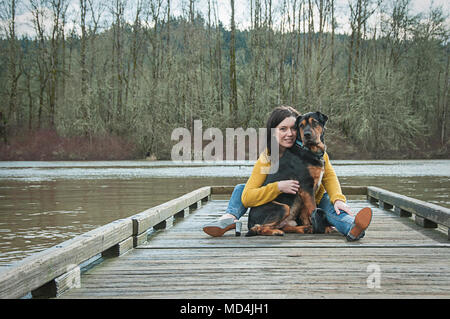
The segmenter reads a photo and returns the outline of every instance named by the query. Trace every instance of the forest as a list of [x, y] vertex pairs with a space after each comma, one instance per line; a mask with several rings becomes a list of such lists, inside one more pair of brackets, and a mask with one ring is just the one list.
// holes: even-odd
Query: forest
[[[71, 0], [0, 0], [0, 160], [44, 160], [169, 159], [172, 146], [171, 133], [177, 127], [191, 129], [195, 120], [202, 120], [203, 128], [263, 128], [269, 112], [277, 105], [291, 105], [302, 113], [319, 110], [329, 116], [325, 138], [331, 159], [450, 158], [448, 101], [450, 45], [449, 41], [448, 12], [437, 6], [416, 14], [412, 13], [410, 0], [348, 0], [345, 10], [347, 29], [338, 24], [336, 0], [247, 0], [249, 26], [237, 27], [235, 20], [235, 0], [228, 0], [230, 16], [226, 23], [219, 20], [217, 0], [202, 0], [202, 11], [198, 0], [177, 1], [179, 15], [174, 15], [174, 0], [77, 0], [77, 10], [69, 9]], [[32, 34], [19, 33], [18, 16], [26, 10], [29, 14]]]

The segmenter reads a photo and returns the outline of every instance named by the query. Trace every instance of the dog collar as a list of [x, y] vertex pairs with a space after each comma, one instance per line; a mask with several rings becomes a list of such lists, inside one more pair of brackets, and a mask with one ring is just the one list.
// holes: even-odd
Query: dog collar
[[301, 148], [310, 152], [316, 157], [321, 160], [323, 157], [325, 153], [325, 151], [324, 151], [317, 153], [312, 152], [309, 148], [304, 145], [303, 144], [299, 139], [296, 139], [296, 144]]

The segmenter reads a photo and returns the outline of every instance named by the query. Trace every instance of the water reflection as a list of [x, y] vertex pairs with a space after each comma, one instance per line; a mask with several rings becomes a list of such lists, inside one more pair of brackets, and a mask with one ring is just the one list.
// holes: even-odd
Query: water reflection
[[[252, 169], [251, 163], [242, 163], [236, 166], [226, 164], [219, 166], [200, 166], [188, 167], [165, 162], [119, 161], [121, 162], [0, 162], [0, 266], [8, 264], [112, 221], [132, 215], [206, 185], [232, 185], [245, 182]], [[343, 185], [374, 185], [396, 192], [443, 206], [450, 207], [448, 195], [450, 188], [450, 161], [336, 161], [332, 163]]]
[[64, 179], [51, 181], [35, 182], [11, 180], [0, 180], [0, 265], [4, 265], [59, 243], [112, 221], [130, 216], [206, 185], [231, 185], [245, 181], [245, 178], [238, 179], [232, 178], [179, 178], [175, 179], [163, 178], [140, 178], [136, 179]]
[[[37, 182], [64, 179], [121, 179], [152, 178], [156, 177], [177, 178], [181, 176], [188, 177], [234, 177], [238, 178], [250, 175], [254, 163], [249, 161], [231, 162], [206, 163], [202, 162], [176, 163], [168, 161], [151, 162], [145, 161], [117, 161], [113, 162], [0, 162], [0, 179], [4, 179]], [[402, 161], [354, 161], [343, 160], [332, 162], [338, 176], [399, 176], [403, 177], [422, 176], [450, 176], [450, 160], [438, 160], [420, 161], [416, 160]]]

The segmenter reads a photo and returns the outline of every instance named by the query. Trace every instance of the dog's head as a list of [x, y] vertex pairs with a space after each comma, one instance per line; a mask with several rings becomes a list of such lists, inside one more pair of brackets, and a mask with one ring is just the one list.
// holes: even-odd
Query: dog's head
[[316, 153], [320, 151], [325, 152], [324, 135], [325, 125], [328, 119], [328, 117], [320, 112], [318, 111], [316, 112], [311, 112], [298, 116], [296, 122], [296, 126], [298, 129], [298, 138], [304, 146], [308, 147], [312, 151]]

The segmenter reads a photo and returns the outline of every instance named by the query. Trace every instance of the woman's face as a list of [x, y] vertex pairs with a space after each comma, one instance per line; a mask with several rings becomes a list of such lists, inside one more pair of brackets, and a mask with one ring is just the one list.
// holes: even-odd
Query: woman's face
[[295, 142], [297, 135], [297, 128], [295, 127], [296, 119], [295, 117], [288, 117], [283, 120], [283, 121], [279, 123], [277, 127], [276, 126], [275, 135], [276, 139], [280, 147], [280, 150], [284, 150], [285, 148], [289, 148], [293, 146]]

